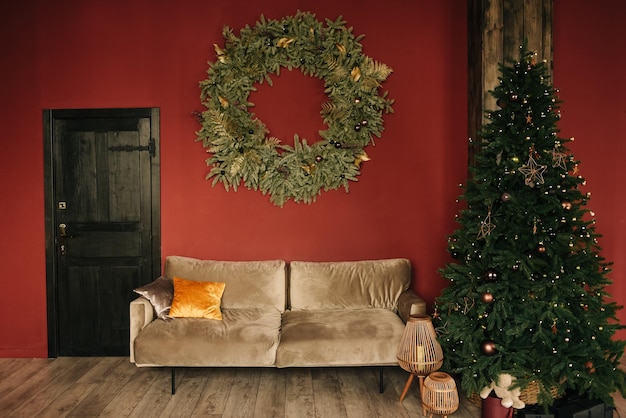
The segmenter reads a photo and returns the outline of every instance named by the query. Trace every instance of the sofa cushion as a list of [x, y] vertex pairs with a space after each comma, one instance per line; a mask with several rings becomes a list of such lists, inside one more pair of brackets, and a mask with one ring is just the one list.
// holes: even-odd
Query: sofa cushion
[[218, 320], [222, 320], [221, 305], [221, 300], [225, 287], [225, 283], [219, 282], [199, 281], [182, 279], [178, 277], [173, 277], [174, 289], [174, 295], [169, 315], [171, 317], [182, 317], [201, 318]]
[[409, 287], [411, 278], [411, 266], [408, 259], [388, 259], [345, 262], [316, 262], [294, 261], [290, 263], [290, 305], [292, 310], [358, 309], [363, 308], [383, 308], [396, 310], [399, 295]]
[[281, 337], [281, 342], [277, 350], [276, 361], [277, 367], [344, 366], [385, 365], [397, 365], [397, 351], [405, 326], [398, 315], [387, 309], [371, 308], [365, 309], [318, 311], [288, 311], [283, 314]]
[[153, 321], [142, 330], [134, 341], [135, 361], [137, 365], [195, 367], [274, 366], [276, 351], [278, 345], [281, 320], [280, 312], [275, 309], [252, 309], [226, 309], [222, 311], [223, 321], [218, 321], [195, 318], [177, 318], [170, 321]]
[[164, 320], [168, 320], [168, 315], [170, 310], [174, 292], [173, 282], [172, 279], [161, 276], [152, 282], [138, 288], [134, 289], [134, 292], [148, 299], [153, 307], [155, 312], [158, 317]]
[[222, 297], [221, 309], [257, 308], [275, 309], [281, 312], [285, 309], [286, 287], [286, 281], [285, 262], [280, 260], [262, 261], [225, 261], [203, 260], [179, 256], [168, 256], [165, 261], [164, 276], [172, 278], [176, 276], [190, 280], [222, 282], [226, 283], [226, 288]]

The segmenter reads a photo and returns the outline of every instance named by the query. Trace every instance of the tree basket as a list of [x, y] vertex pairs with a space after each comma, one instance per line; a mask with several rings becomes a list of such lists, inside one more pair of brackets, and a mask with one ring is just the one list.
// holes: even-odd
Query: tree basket
[[482, 398], [476, 393], [472, 393], [469, 398], [469, 400], [472, 404], [478, 408], [481, 408], [482, 406]]
[[[527, 405], [534, 405], [538, 404], [538, 398], [540, 390], [540, 384], [536, 381], [531, 381], [526, 388], [522, 390], [520, 394], [519, 399]], [[480, 408], [482, 404], [482, 398], [476, 393], [472, 393], [469, 398], [470, 402], [476, 406]], [[553, 399], [558, 399], [558, 388], [554, 386], [550, 389], [550, 393]]]
[[[540, 384], [536, 381], [531, 381], [521, 392], [519, 397], [521, 401], [528, 405], [534, 405], [538, 403], [538, 398], [540, 391]], [[550, 393], [553, 399], [558, 399], [558, 389], [555, 385], [550, 389]]]

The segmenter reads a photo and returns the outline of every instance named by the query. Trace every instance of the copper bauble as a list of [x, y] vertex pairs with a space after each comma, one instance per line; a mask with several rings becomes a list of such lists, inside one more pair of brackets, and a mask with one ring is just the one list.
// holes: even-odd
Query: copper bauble
[[485, 303], [489, 304], [490, 303], [494, 300], [493, 294], [489, 293], [490, 292], [486, 292], [481, 295], [481, 300]]
[[497, 351], [496, 346], [494, 341], [490, 340], [486, 340], [482, 342], [480, 347], [481, 351], [484, 355], [491, 356], [495, 355]]

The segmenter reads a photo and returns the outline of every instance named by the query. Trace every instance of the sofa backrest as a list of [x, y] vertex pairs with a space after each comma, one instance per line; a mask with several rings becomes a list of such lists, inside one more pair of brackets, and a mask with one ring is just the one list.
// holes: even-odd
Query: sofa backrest
[[411, 265], [409, 259], [398, 259], [372, 260], [345, 262], [316, 262], [294, 261], [290, 263], [290, 306], [292, 310], [348, 309], [369, 308], [384, 308], [396, 311], [398, 299], [401, 293], [410, 287], [411, 275]]
[[281, 312], [285, 310], [286, 290], [286, 273], [285, 262], [280, 260], [258, 261], [225, 261], [203, 260], [179, 256], [167, 256], [165, 262], [164, 275], [170, 278], [177, 277], [190, 280], [222, 282], [226, 283], [222, 299], [221, 307], [225, 309], [250, 308], [274, 308]]

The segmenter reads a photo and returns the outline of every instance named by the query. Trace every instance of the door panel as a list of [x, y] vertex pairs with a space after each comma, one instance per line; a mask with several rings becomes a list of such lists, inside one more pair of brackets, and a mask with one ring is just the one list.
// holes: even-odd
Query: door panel
[[156, 157], [157, 112], [119, 111], [50, 111], [47, 125], [52, 133], [50, 143], [52, 179], [48, 179], [51, 197], [46, 199], [52, 213], [47, 228], [53, 235], [53, 244], [46, 245], [53, 260], [47, 264], [52, 271], [48, 273], [48, 300], [56, 305], [49, 312], [49, 333], [53, 334], [49, 340], [59, 355], [78, 356], [127, 355], [129, 334], [128, 304], [135, 296], [133, 289], [154, 279], [160, 266], [160, 244], [153, 241], [160, 239], [158, 209], [158, 161]]

